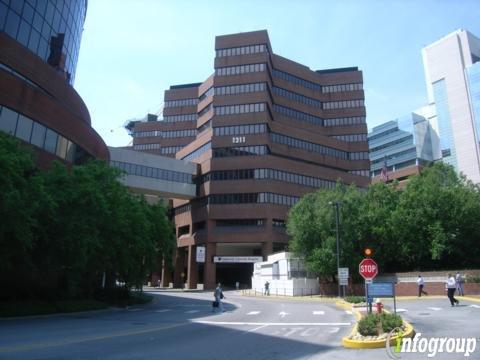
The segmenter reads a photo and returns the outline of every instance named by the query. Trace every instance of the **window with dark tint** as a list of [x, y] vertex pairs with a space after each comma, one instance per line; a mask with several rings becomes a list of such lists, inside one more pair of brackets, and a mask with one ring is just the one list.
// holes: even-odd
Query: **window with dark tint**
[[33, 128], [31, 140], [31, 143], [41, 148], [43, 148], [45, 140], [46, 128], [42, 125], [38, 123], [34, 123]]
[[30, 138], [33, 124], [32, 120], [29, 119], [22, 115], [20, 115], [18, 119], [18, 122], [16, 131], [15, 136], [20, 139], [26, 142], [30, 142]]
[[16, 126], [17, 124], [18, 114], [15, 112], [7, 108], [3, 107], [2, 107], [0, 119], [0, 130], [1, 130], [12, 135], [15, 133]]
[[57, 141], [58, 135], [53, 131], [49, 129], [47, 129], [45, 141], [45, 147], [44, 145], [45, 150], [46, 150], [54, 154], [55, 154], [56, 150]]

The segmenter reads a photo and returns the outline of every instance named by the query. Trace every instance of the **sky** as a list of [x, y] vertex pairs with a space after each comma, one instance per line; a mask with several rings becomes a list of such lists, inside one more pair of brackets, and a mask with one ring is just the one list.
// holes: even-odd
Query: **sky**
[[357, 66], [363, 73], [368, 128], [407, 114], [427, 104], [427, 98], [421, 49], [427, 45], [458, 29], [465, 29], [480, 37], [480, 0], [474, 0], [292, 0], [217, 0], [89, 0], [74, 86], [88, 107], [94, 128], [109, 146], [124, 146], [132, 141], [123, 126], [126, 120], [143, 118], [147, 113], [157, 113], [162, 107], [164, 91], [171, 85], [203, 81], [213, 73], [215, 36], [264, 29], [268, 30], [273, 52], [307, 66], [313, 70]]

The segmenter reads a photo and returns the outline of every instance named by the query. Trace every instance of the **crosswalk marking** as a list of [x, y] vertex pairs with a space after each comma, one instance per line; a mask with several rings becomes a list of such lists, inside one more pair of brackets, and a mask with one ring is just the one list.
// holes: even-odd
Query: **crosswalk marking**
[[246, 314], [248, 315], [257, 315], [261, 312], [259, 311], [252, 311], [248, 313]]
[[434, 311], [438, 311], [442, 310], [442, 308], [436, 307], [429, 307], [427, 308]]
[[397, 308], [396, 311], [397, 313], [401, 313], [408, 312], [408, 310], [407, 309]]
[[326, 313], [323, 311], [313, 311], [313, 315], [323, 315]]
[[339, 327], [335, 327], [331, 329], [327, 332], [331, 334], [339, 332], [340, 328]]
[[215, 321], [197, 320], [193, 320], [194, 323], [208, 324], [215, 325], [243, 325], [260, 326], [264, 325], [273, 326], [328, 326], [332, 327], [337, 326], [335, 327], [342, 326], [350, 326], [351, 324], [350, 322], [340, 323], [328, 323], [324, 322], [312, 323], [301, 323], [279, 322], [274, 323], [260, 322], [235, 322]]
[[352, 311], [348, 310], [345, 310], [345, 311], [348, 315], [352, 315]]
[[186, 311], [183, 313], [190, 314], [197, 313], [201, 311], [199, 310], [188, 310], [190, 311]]
[[479, 305], [474, 304], [470, 305], [470, 307], [479, 308], [480, 308], [480, 305]]

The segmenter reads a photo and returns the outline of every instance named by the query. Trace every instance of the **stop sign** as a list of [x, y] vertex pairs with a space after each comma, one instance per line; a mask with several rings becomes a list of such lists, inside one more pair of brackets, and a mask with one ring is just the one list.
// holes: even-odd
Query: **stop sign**
[[363, 259], [359, 265], [359, 272], [362, 277], [366, 280], [370, 280], [374, 278], [375, 278], [378, 273], [378, 268], [377, 264], [373, 259], [368, 258], [364, 259]]

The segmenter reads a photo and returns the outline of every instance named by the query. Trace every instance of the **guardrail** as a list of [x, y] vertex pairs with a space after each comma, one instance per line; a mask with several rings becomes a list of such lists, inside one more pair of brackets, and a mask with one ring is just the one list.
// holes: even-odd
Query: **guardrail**
[[278, 296], [291, 297], [308, 297], [319, 296], [321, 297], [326, 296], [321, 294], [313, 289], [309, 288], [294, 288], [296, 289], [288, 288], [276, 288], [270, 289], [267, 294], [264, 289], [256, 288], [258, 289], [245, 289], [241, 290], [243, 295], [254, 296], [273, 296], [280, 297]]

